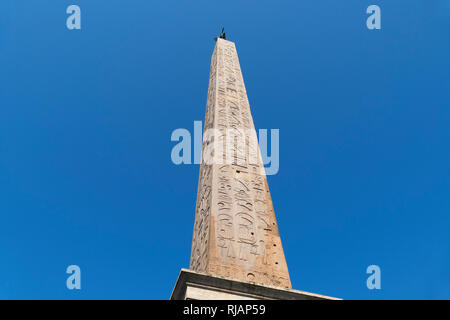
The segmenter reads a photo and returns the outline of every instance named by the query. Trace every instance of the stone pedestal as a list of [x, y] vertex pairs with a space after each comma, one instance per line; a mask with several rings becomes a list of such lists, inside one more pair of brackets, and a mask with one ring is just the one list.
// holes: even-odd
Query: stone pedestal
[[182, 269], [180, 273], [176, 284], [171, 296], [170, 300], [340, 300], [332, 297], [301, 291], [265, 285], [260, 285], [248, 282], [244, 282], [210, 275], [185, 269]]

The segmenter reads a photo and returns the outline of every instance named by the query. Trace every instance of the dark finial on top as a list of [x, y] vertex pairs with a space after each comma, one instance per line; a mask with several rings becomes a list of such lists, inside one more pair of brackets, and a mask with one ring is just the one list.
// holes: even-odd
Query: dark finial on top
[[[226, 39], [226, 34], [224, 30], [224, 28], [222, 28], [222, 30], [220, 34], [219, 38], [224, 39]], [[217, 41], [217, 37], [213, 38], [216, 40], [214, 41]]]

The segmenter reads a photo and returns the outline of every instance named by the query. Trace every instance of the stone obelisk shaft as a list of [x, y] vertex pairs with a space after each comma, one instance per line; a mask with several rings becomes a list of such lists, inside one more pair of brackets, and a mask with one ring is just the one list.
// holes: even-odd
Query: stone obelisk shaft
[[[269, 190], [258, 146], [257, 144], [257, 161], [253, 163], [248, 155], [243, 157], [235, 156], [231, 157], [232, 162], [216, 163], [218, 162], [207, 163], [203, 160], [200, 169], [190, 267], [194, 271], [203, 272], [216, 276], [243, 281], [287, 288], [291, 288], [290, 279]], [[235, 46], [233, 42], [218, 38], [212, 55], [205, 121], [205, 133], [210, 129], [217, 131], [212, 142], [204, 139], [203, 152], [213, 143], [221, 143], [227, 148], [239, 148], [234, 139], [227, 138], [227, 131], [256, 134]], [[252, 149], [248, 137], [245, 141], [245, 149]]]

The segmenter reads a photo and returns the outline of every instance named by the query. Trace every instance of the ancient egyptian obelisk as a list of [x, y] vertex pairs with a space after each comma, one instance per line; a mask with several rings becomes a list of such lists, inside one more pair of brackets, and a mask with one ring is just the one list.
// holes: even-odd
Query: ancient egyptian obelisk
[[[208, 94], [204, 129], [205, 135], [209, 131], [214, 133], [213, 138], [204, 137], [202, 159], [200, 168], [190, 263], [190, 270], [182, 270], [171, 299], [319, 299], [325, 297], [291, 290], [291, 283], [268, 185], [258, 145], [252, 139], [256, 134], [241, 70], [235, 44], [221, 37], [217, 39], [211, 62]], [[207, 161], [205, 157], [207, 149], [214, 150], [214, 161]], [[240, 137], [242, 143], [237, 142]]]

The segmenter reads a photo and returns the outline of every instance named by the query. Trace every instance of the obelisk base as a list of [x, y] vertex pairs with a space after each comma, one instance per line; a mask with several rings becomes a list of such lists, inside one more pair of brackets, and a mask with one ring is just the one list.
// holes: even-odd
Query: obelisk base
[[322, 295], [310, 293], [302, 291], [281, 288], [244, 282], [217, 277], [202, 273], [196, 272], [186, 269], [181, 269], [177, 282], [170, 298], [172, 300], [339, 300], [339, 299]]

